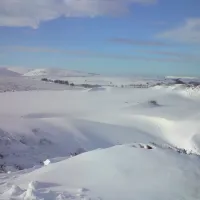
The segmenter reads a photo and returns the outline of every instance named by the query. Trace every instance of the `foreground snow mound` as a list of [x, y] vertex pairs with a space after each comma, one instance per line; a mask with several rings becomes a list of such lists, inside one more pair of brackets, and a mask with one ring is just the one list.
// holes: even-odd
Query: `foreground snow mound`
[[[13, 183], [26, 190], [25, 194], [27, 198], [32, 196], [36, 199], [41, 199], [38, 197], [43, 197], [43, 199], [91, 199], [114, 200], [118, 199], [123, 200], [130, 200], [134, 199], [145, 200], [151, 200], [160, 199], [164, 200], [175, 199], [186, 199], [195, 200], [200, 199], [199, 181], [200, 179], [200, 171], [199, 167], [200, 161], [199, 157], [194, 155], [181, 154], [171, 149], [165, 149], [146, 144], [132, 144], [128, 145], [115, 146], [107, 149], [88, 152], [80, 155], [42, 168], [14, 179]], [[9, 198], [9, 192], [6, 197]]]

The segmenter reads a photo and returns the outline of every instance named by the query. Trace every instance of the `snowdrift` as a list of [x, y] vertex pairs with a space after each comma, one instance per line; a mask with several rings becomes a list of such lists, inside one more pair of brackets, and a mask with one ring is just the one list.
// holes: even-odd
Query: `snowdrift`
[[[123, 200], [188, 199], [195, 200], [200, 198], [199, 182], [200, 174], [199, 166], [200, 162], [199, 156], [200, 152], [200, 102], [198, 97], [184, 95], [180, 92], [184, 88], [137, 89], [125, 87], [121, 88], [104, 86], [100, 89], [88, 90], [79, 90], [62, 88], [56, 85], [25, 77], [21, 78], [6, 78], [1, 79], [0, 90], [5, 92], [0, 94], [0, 173], [0, 199], [7, 200], [58, 200], [73, 199], [78, 200], [82, 199], [89, 200]], [[17, 92], [9, 92], [11, 88], [15, 88]], [[18, 92], [27, 87], [28, 91]], [[17, 79], [21, 84], [16, 83]], [[4, 91], [6, 86], [8, 91]], [[76, 80], [80, 81], [80, 77]]]
[[174, 151], [170, 149], [162, 149], [154, 147], [149, 148], [144, 144], [132, 144], [117, 146], [102, 150], [98, 150], [82, 154], [78, 156], [53, 164], [47, 166], [16, 178], [9, 182], [10, 187], [4, 186], [2, 197], [6, 199], [10, 198], [27, 199], [42, 199], [46, 200], [61, 199], [73, 199], [110, 200], [123, 199], [127, 200], [131, 199], [150, 200], [160, 199], [164, 200], [175, 199], [190, 199], [197, 200], [200, 198], [199, 187], [200, 171], [199, 167], [200, 162], [198, 157], [193, 155], [188, 155]]
[[199, 137], [200, 129], [199, 118], [200, 120], [199, 110], [200, 104], [198, 100], [186, 98], [178, 93], [174, 94], [167, 93], [159, 90], [136, 90], [117, 88], [112, 88], [109, 92], [105, 91], [98, 92], [62, 91], [32, 91], [0, 94], [0, 138], [0, 154], [4, 158], [0, 159], [0, 164], [9, 168], [7, 171], [12, 167], [19, 169], [29, 168], [35, 165], [42, 164], [45, 160], [60, 157], [67, 157], [77, 152], [80, 148], [86, 151], [94, 150], [100, 148], [107, 148], [119, 144], [123, 144], [133, 142], [146, 143], [153, 142], [157, 144], [167, 144], [200, 154], [200, 142]]

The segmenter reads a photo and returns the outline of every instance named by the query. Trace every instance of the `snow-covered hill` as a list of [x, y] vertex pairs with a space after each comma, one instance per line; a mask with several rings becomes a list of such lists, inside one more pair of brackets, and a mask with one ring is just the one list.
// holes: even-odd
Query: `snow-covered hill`
[[195, 79], [199, 79], [199, 77], [185, 76], [165, 76], [166, 79], [191, 79], [189, 80], [193, 79], [191, 80]]
[[[7, 200], [59, 200], [72, 199], [79, 200], [84, 199], [89, 200], [131, 200], [135, 198], [143, 200], [167, 199], [189, 199], [196, 200], [200, 198], [199, 183], [200, 173], [199, 169], [200, 161], [199, 157], [200, 151], [200, 95], [190, 96], [183, 94], [181, 87], [175, 89], [160, 87], [160, 89], [151, 88], [139, 89], [133, 88], [105, 86], [99, 89], [78, 89], [58, 84], [44, 82], [26, 77], [7, 78], [1, 79], [0, 85], [7, 81], [2, 87], [16, 86], [16, 92], [8, 92], [0, 93], [0, 171], [0, 199]], [[104, 78], [97, 76], [96, 81], [108, 81], [108, 77]], [[29, 91], [20, 91], [23, 86], [29, 84]], [[123, 82], [124, 78], [118, 79], [116, 78], [112, 80]], [[80, 77], [72, 79], [80, 81]], [[95, 76], [91, 80], [95, 84]], [[54, 89], [58, 86], [63, 88]], [[49, 89], [44, 91], [45, 87]]]
[[[105, 148], [120, 144], [128, 143], [132, 142], [145, 143], [167, 144], [191, 151], [195, 153], [200, 153], [200, 143], [199, 138], [200, 124], [198, 123], [200, 102], [197, 100], [191, 100], [178, 93], [171, 93], [159, 90], [143, 89], [132, 89], [114, 88], [107, 90], [94, 90], [93, 92], [77, 90], [55, 91], [34, 91], [10, 93], [4, 93], [0, 94], [0, 114], [1, 154], [3, 158], [0, 162], [7, 166], [21, 165], [22, 168], [27, 168], [38, 164], [48, 158], [68, 156], [81, 148], [87, 151], [93, 150], [99, 148]], [[151, 99], [158, 103], [152, 105]], [[14, 103], [8, 103], [14, 100]]]
[[16, 77], [20, 76], [20, 73], [13, 71], [3, 67], [0, 67], [0, 79], [2, 77], [6, 78], [4, 77]]
[[7, 70], [15, 72], [21, 75], [23, 75], [29, 72], [35, 70], [33, 68], [21, 67], [7, 67]]
[[96, 74], [87, 73], [73, 70], [72, 70], [52, 68], [46, 68], [36, 69], [18, 68], [9, 68], [9, 70], [19, 73], [24, 76], [33, 77], [61, 77], [78, 77], [91, 76]]
[[0, 70], [0, 76], [16, 76], [35, 77], [54, 77], [58, 78], [69, 77], [79, 77], [92, 76], [97, 75], [93, 73], [89, 73], [78, 71], [65, 69], [53, 68], [39, 68], [33, 69], [35, 68], [19, 67], [1, 67]]
[[52, 164], [23, 175], [8, 178], [7, 185], [1, 186], [1, 196], [5, 199], [32, 200], [36, 199], [55, 200], [63, 200], [72, 199], [79, 200], [83, 199], [88, 200], [130, 200], [134, 199], [145, 200], [151, 200], [160, 199], [164, 200], [175, 199], [190, 199], [197, 200], [200, 198], [199, 183], [200, 175], [199, 162], [199, 158], [196, 156], [182, 154], [169, 149], [161, 149], [157, 147], [150, 146], [143, 144], [128, 144], [114, 147], [102, 150], [97, 150], [79, 155], [54, 164]]
[[74, 77], [79, 76], [77, 77], [82, 76], [89, 76], [89, 74], [87, 73], [76, 71], [61, 69], [50, 69], [44, 68], [46, 69], [37, 69], [30, 71], [29, 72], [24, 74], [24, 76], [37, 76], [54, 77], [70, 77], [70, 76]]

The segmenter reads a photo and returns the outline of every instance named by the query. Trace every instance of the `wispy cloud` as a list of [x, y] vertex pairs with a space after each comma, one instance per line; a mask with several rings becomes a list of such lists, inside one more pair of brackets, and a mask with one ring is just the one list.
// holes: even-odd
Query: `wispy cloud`
[[199, 55], [195, 55], [190, 53], [184, 53], [172, 51], [160, 51], [156, 50], [158, 51], [150, 50], [141, 50], [138, 52], [143, 52], [145, 53], [158, 55], [169, 56], [181, 58], [187, 58], [185, 57], [190, 58], [198, 57], [199, 58], [200, 56]]
[[166, 31], [157, 35], [158, 38], [162, 38], [171, 40], [177, 42], [189, 43], [193, 43], [196, 44], [196, 43], [200, 44], [200, 18], [189, 18], [191, 19], [187, 19], [183, 25], [178, 27], [171, 30]]
[[44, 47], [36, 47], [20, 46], [0, 46], [0, 52], [34, 52], [32, 53], [37, 52], [35, 53], [39, 52], [38, 53], [40, 52], [53, 53], [58, 53], [61, 51], [56, 49]]
[[14, 26], [21, 27], [26, 26], [34, 28], [37, 28], [41, 22], [46, 21], [52, 20], [58, 18], [62, 16], [67, 17], [90, 17], [110, 15], [116, 15], [126, 13], [129, 11], [129, 6], [134, 3], [143, 4], [154, 4], [158, 0], [0, 0], [0, 26]]
[[46, 47], [42, 47], [26, 46], [0, 46], [0, 52], [21, 52], [38, 53], [63, 53], [67, 54], [82, 55], [86, 55], [91, 53], [90, 51], [84, 50], [74, 50], [58, 49]]
[[[47, 47], [39, 47], [19, 46], [1, 46], [0, 48], [0, 52], [7, 53], [13, 52], [15, 53], [20, 52], [37, 53], [62, 54], [67, 55], [84, 58], [94, 58], [113, 59], [139, 61], [143, 61], [150, 62], [148, 61], [159, 62], [171, 62], [175, 63], [196, 62], [200, 62], [200, 60], [198, 56], [196, 56], [196, 57], [192, 55], [182, 54], [174, 52], [153, 51], [142, 50], [139, 52], [148, 53], [148, 56], [144, 55], [134, 55], [134, 53], [131, 53], [127, 55], [125, 54], [117, 54], [108, 52], [106, 53], [96, 51], [80, 50], [59, 49], [55, 49]], [[169, 57], [152, 56], [149, 54], [162, 55], [166, 55]]]
[[125, 38], [113, 38], [109, 40], [110, 42], [118, 44], [130, 45], [137, 46], [167, 46], [167, 44], [163, 42], [155, 41], [138, 40], [137, 40]]
[[162, 51], [146, 50], [141, 50], [138, 52], [147, 53], [149, 54], [147, 55], [151, 55], [162, 56], [172, 59], [170, 58], [174, 59], [174, 58], [179, 60], [183, 62], [196, 62], [200, 63], [200, 54], [183, 53], [179, 52], [171, 51]]

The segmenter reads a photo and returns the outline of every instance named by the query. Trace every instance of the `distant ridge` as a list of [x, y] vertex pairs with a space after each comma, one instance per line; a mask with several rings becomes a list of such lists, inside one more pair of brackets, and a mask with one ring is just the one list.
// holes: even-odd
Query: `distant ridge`
[[36, 77], [74, 77], [80, 77], [95, 76], [99, 74], [83, 72], [74, 70], [61, 69], [49, 68], [38, 68], [40, 69], [17, 67], [11, 67], [5, 68], [7, 67], [4, 67], [0, 68], [0, 75], [3, 76], [19, 76]]
[[198, 77], [194, 77], [190, 76], [192, 77], [188, 76], [165, 76], [166, 79], [198, 79]]
[[15, 77], [20, 76], [22, 75], [18, 73], [10, 70], [6, 68], [2, 67], [0, 67], [0, 77]]

